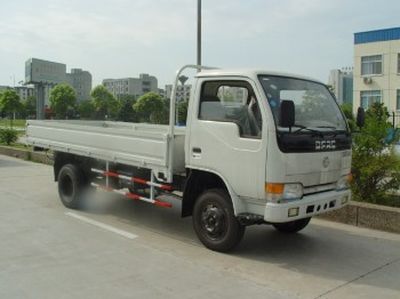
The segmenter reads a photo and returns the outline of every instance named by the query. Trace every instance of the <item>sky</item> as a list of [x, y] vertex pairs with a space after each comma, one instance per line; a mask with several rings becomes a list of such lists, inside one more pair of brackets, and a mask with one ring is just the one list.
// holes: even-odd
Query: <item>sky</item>
[[[26, 60], [32, 57], [65, 63], [68, 69], [79, 68], [90, 71], [95, 85], [100, 83], [105, 78], [138, 77], [139, 73], [148, 73], [157, 77], [161, 88], [173, 81], [176, 70], [182, 65], [196, 63], [196, 50], [197, 0], [34, 0], [2, 0], [0, 12], [0, 85], [12, 85], [24, 79], [24, 65]], [[232, 68], [253, 68], [302, 74], [327, 82], [330, 70], [353, 65], [353, 36], [355, 32], [394, 27], [400, 27], [400, 1], [394, 0], [203, 0], [203, 17], [202, 60], [204, 65]]]

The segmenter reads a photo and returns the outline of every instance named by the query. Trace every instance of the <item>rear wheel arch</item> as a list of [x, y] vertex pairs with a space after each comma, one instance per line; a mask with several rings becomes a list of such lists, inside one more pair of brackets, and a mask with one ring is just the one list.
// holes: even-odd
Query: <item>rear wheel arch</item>
[[54, 152], [54, 162], [53, 167], [54, 177], [54, 181], [58, 181], [58, 178], [60, 171], [63, 167], [64, 166], [68, 164], [72, 164], [77, 166], [86, 178], [90, 178], [91, 174], [90, 169], [91, 159], [89, 158], [84, 157], [68, 153], [60, 152]]

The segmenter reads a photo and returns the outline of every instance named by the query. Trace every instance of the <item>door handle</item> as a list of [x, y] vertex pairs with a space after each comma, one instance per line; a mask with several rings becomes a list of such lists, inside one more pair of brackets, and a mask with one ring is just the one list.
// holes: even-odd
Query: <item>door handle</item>
[[202, 150], [201, 152], [201, 148], [197, 147], [193, 147], [195, 148], [192, 148], [192, 152], [196, 154], [201, 154]]

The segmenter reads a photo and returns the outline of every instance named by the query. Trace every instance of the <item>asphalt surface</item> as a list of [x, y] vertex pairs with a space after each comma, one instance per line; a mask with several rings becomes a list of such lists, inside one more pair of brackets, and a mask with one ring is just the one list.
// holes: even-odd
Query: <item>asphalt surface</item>
[[268, 226], [249, 227], [242, 242], [236, 250], [229, 254], [220, 254], [206, 249], [198, 241], [192, 228], [191, 219], [180, 219], [178, 202], [173, 209], [158, 208], [145, 203], [131, 201], [101, 193], [90, 199], [87, 207], [81, 211], [74, 211], [64, 208], [58, 198], [56, 184], [52, 181], [52, 167], [0, 156], [0, 298], [253, 298], [400, 298], [400, 235], [375, 231], [313, 219], [310, 225], [301, 233], [294, 235], [283, 235]]

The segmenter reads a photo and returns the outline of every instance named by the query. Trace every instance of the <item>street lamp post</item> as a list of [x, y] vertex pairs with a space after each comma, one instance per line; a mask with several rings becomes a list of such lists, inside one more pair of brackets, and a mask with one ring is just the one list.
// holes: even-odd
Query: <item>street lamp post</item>
[[[197, 65], [201, 65], [201, 25], [202, 22], [201, 21], [201, 0], [198, 0], [197, 3], [198, 4], [197, 7]], [[200, 69], [197, 70], [200, 71]]]

